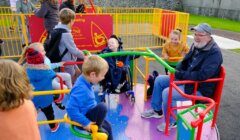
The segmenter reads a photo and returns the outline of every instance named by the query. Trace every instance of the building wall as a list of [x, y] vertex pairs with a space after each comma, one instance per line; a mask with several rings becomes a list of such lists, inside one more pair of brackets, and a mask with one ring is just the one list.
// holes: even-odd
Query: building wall
[[184, 11], [195, 14], [198, 14], [208, 16], [214, 16], [222, 18], [226, 18], [240, 21], [240, 0], [182, 0], [183, 4]]

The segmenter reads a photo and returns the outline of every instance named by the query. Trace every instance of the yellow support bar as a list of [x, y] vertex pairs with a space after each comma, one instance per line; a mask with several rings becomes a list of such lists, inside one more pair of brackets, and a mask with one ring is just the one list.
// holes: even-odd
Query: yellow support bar
[[66, 89], [62, 90], [58, 90], [44, 91], [37, 91], [33, 92], [33, 95], [36, 96], [44, 95], [57, 94], [67, 94], [71, 91], [69, 89]]
[[42, 121], [38, 121], [38, 125], [50, 124], [57, 123], [62, 123], [66, 121], [63, 119], [55, 119], [57, 120], [52, 120], [48, 121], [50, 120], [46, 121], [47, 120]]
[[140, 69], [139, 67], [136, 67], [136, 69], [140, 74], [143, 78], [144, 80], [146, 78], [144, 74]]
[[[149, 61], [148, 57], [144, 57], [145, 61], [145, 76], [146, 78], [149, 73]], [[144, 83], [145, 83], [144, 86], [144, 101], [147, 101], [147, 81], [145, 78]]]

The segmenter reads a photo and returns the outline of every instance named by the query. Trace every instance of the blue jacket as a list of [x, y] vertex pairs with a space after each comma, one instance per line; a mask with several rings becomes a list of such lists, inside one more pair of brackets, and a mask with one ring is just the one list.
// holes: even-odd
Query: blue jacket
[[[53, 90], [52, 85], [52, 81], [54, 77], [55, 79], [56, 73], [52, 70], [47, 66], [45, 65], [40, 64], [42, 65], [37, 66], [37, 65], [35, 66], [26, 64], [26, 71], [31, 84], [33, 85], [34, 89], [34, 91], [42, 91]], [[34, 96], [33, 101], [34, 104], [37, 109], [40, 108], [44, 108], [50, 105], [53, 101], [53, 95], [44, 95], [40, 96]], [[39, 66], [40, 66], [42, 67], [40, 68]]]
[[[202, 81], [206, 80], [210, 78], [214, 78], [218, 77], [223, 60], [220, 48], [218, 46], [214, 40], [212, 39], [205, 47], [201, 49], [196, 49], [193, 44], [188, 54], [184, 57], [183, 61], [177, 66], [175, 75], [177, 79], [182, 80], [187, 80]], [[203, 96], [209, 97], [213, 97], [214, 91], [215, 91], [216, 83], [200, 83], [199, 86], [198, 91], [200, 91], [201, 92]], [[185, 87], [185, 92], [188, 94], [192, 94], [194, 86], [191, 84], [186, 84]]]
[[97, 105], [97, 103], [95, 99], [95, 95], [92, 86], [92, 84], [86, 80], [86, 78], [82, 75], [80, 76], [79, 76], [77, 80], [70, 93], [70, 97], [68, 101], [66, 109], [69, 116], [71, 120], [75, 121], [83, 125], [83, 126], [87, 126], [90, 122], [90, 120], [85, 116], [88, 111], [93, 108]]

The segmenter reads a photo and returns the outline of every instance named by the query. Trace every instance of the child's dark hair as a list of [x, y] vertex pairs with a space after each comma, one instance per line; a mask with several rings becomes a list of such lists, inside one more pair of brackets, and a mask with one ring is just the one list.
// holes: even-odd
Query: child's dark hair
[[109, 37], [112, 38], [113, 38], [117, 40], [120, 46], [124, 43], [122, 42], [120, 37], [118, 37], [114, 34]]
[[113, 38], [117, 40], [118, 44], [119, 44], [118, 51], [123, 49], [122, 43], [123, 45], [123, 43], [120, 37], [118, 37], [114, 34], [112, 35], [111, 35], [109, 39]]

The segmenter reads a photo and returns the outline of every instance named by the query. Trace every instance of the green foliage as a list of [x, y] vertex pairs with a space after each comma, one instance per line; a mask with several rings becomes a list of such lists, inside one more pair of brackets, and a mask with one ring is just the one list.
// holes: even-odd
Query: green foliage
[[190, 16], [189, 23], [191, 25], [197, 25], [197, 24], [205, 22], [210, 24], [213, 28], [225, 30], [236, 32], [240, 32], [240, 23], [239, 21], [235, 21], [226, 19], [224, 19], [213, 17], [202, 16], [196, 15], [191, 14]]

